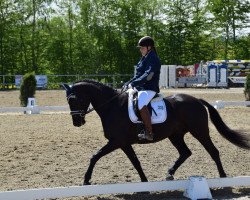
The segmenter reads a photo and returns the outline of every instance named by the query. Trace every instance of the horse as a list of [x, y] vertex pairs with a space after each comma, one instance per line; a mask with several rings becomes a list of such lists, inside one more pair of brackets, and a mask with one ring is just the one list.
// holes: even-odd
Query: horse
[[[85, 174], [83, 184], [90, 185], [93, 170], [96, 163], [100, 158], [118, 149], [123, 151], [131, 162], [138, 173], [142, 182], [148, 182], [132, 145], [138, 143], [142, 144], [155, 143], [164, 139], [168, 138], [178, 152], [179, 156], [172, 166], [168, 170], [166, 180], [173, 180], [176, 171], [192, 153], [184, 141], [184, 135], [188, 132], [201, 143], [214, 161], [217, 167], [220, 177], [227, 177], [223, 168], [218, 150], [213, 143], [209, 135], [208, 118], [208, 111], [212, 122], [220, 134], [231, 143], [245, 149], [250, 149], [249, 137], [241, 132], [230, 129], [223, 121], [217, 110], [205, 100], [196, 98], [190, 95], [184, 94], [177, 94], [163, 98], [167, 108], [167, 118], [165, 122], [158, 124], [153, 124], [154, 141], [141, 141], [138, 137], [138, 126], [129, 119], [128, 110], [128, 94], [124, 92], [115, 89], [102, 83], [92, 80], [83, 80], [74, 83], [71, 87], [67, 84], [61, 84], [66, 91], [66, 96], [71, 112], [73, 125], [79, 127], [85, 124], [85, 115], [94, 110], [95, 110], [101, 119], [105, 138], [109, 141], [97, 153], [92, 156], [87, 170]], [[93, 108], [89, 109], [90, 103]]]

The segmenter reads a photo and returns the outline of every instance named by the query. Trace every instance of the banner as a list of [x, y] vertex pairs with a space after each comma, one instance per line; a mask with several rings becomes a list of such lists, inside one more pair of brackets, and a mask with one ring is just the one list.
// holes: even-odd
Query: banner
[[233, 82], [231, 83], [244, 84], [246, 81], [246, 77], [229, 77], [229, 79]]
[[[36, 86], [38, 88], [46, 88], [47, 86], [47, 84], [48, 80], [46, 75], [35, 75], [36, 83], [37, 81]], [[24, 75], [16, 75], [15, 78], [15, 84], [18, 89], [20, 87], [23, 76]]]
[[16, 75], [15, 78], [15, 84], [17, 88], [19, 88], [21, 84], [22, 76], [23, 75]]
[[36, 87], [39, 88], [46, 88], [47, 86], [47, 84], [48, 80], [46, 75], [37, 75], [35, 76], [37, 83]]

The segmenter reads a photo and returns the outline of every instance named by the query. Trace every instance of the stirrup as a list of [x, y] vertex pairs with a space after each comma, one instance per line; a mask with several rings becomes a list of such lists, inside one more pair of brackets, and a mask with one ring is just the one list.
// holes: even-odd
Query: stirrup
[[143, 132], [139, 134], [138, 135], [139, 140], [144, 140], [153, 141], [153, 133], [149, 134], [149, 133], [145, 131], [141, 131]]

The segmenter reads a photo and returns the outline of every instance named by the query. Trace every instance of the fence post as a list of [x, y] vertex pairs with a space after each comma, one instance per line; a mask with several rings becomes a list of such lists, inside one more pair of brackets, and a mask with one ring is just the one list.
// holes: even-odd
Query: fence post
[[5, 88], [5, 75], [3, 75], [3, 88]]
[[115, 79], [115, 75], [112, 75], [112, 80], [113, 84], [112, 82], [113, 87], [116, 87]]

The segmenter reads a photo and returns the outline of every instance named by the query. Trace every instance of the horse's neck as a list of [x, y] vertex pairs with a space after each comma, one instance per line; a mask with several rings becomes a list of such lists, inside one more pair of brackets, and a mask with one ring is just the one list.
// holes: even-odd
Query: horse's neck
[[108, 110], [110, 105], [113, 105], [109, 103], [110, 101], [113, 97], [112, 95], [108, 95], [103, 91], [95, 85], [91, 85], [90, 88], [91, 86], [90, 95], [91, 93], [90, 100], [93, 107], [100, 116]]

